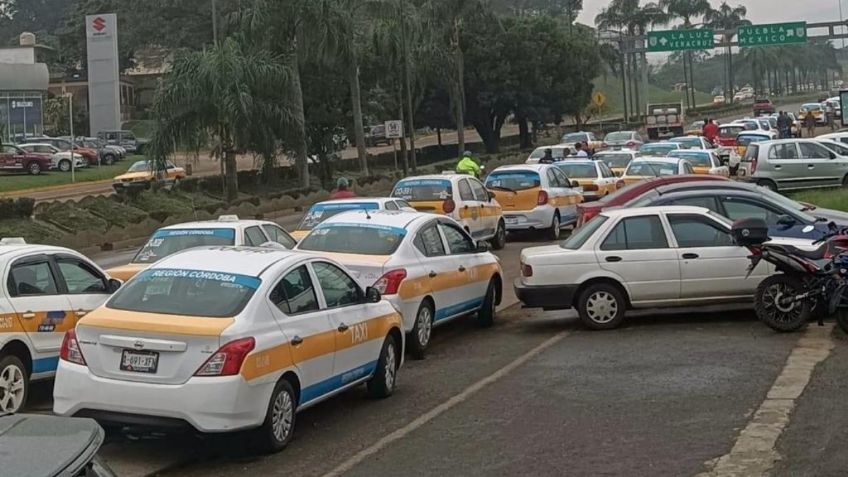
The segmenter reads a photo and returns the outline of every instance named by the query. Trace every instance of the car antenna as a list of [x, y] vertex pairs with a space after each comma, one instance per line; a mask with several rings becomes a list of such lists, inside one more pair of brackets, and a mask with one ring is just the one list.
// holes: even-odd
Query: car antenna
[[367, 220], [371, 220], [371, 217], [369, 212], [367, 208], [364, 209], [366, 216]]

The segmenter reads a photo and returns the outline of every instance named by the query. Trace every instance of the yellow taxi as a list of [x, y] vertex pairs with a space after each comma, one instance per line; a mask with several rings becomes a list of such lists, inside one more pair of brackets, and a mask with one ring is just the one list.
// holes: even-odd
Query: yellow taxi
[[578, 183], [582, 189], [584, 200], [589, 201], [596, 200], [613, 193], [618, 189], [616, 176], [604, 161], [592, 159], [580, 159], [571, 158], [554, 163], [568, 178]]
[[729, 166], [723, 164], [722, 161], [716, 153], [716, 149], [685, 149], [687, 150], [674, 151], [670, 153], [668, 157], [673, 157], [685, 159], [690, 163], [695, 174], [710, 175], [715, 175], [730, 178]]
[[284, 250], [241, 247], [203, 247], [177, 253], [158, 262], [125, 284], [108, 302], [79, 321], [63, 338], [54, 388], [54, 413], [65, 416], [84, 415], [114, 422], [188, 424], [204, 434], [251, 430], [258, 443], [267, 451], [281, 450], [292, 438], [297, 413], [351, 387], [366, 383], [370, 395], [383, 398], [394, 393], [397, 372], [403, 361], [404, 338], [400, 314], [374, 289], [362, 289], [341, 264], [324, 257]]
[[373, 286], [400, 311], [403, 318], [403, 329], [408, 335], [406, 343], [413, 357], [422, 358], [429, 343], [432, 328], [469, 314], [476, 313], [479, 325], [490, 326], [495, 318], [495, 309], [502, 297], [503, 273], [496, 256], [489, 252], [485, 243], [475, 243], [460, 224], [452, 219], [419, 212], [351, 211], [334, 216], [321, 223], [297, 245], [296, 250], [314, 253], [334, 259], [345, 265], [362, 286]]
[[498, 250], [506, 245], [506, 226], [502, 207], [495, 198], [494, 194], [490, 194], [479, 180], [465, 174], [445, 173], [441, 175], [427, 175], [405, 178], [395, 184], [390, 197], [405, 199], [416, 211], [445, 215], [459, 222], [472, 238], [479, 241], [489, 241], [493, 249]]
[[802, 105], [799, 112], [798, 118], [803, 126], [805, 120], [808, 115], [812, 115], [816, 120], [819, 125], [826, 124], [826, 118], [824, 109], [820, 103], [807, 103]]
[[544, 231], [551, 240], [558, 239], [562, 227], [575, 223], [577, 219], [576, 206], [583, 201], [583, 192], [578, 183], [574, 182], [558, 167], [553, 164], [518, 164], [499, 167], [490, 173], [486, 180], [486, 186], [503, 207], [507, 231]]
[[161, 228], [154, 233], [128, 264], [109, 269], [107, 273], [116, 278], [126, 281], [155, 262], [167, 256], [180, 251], [199, 246], [231, 246], [236, 245], [257, 246], [265, 246], [290, 249], [296, 244], [296, 240], [277, 224], [267, 221], [239, 219], [236, 215], [225, 215], [214, 221], [202, 221], [177, 224]]
[[621, 178], [621, 182], [626, 185], [642, 181], [648, 178], [672, 175], [677, 175], [694, 174], [694, 170], [689, 162], [685, 159], [673, 157], [657, 157], [648, 156], [644, 157], [639, 157], [631, 161]]
[[176, 166], [170, 161], [166, 161], [164, 170], [158, 174], [152, 169], [150, 161], [145, 160], [136, 162], [130, 166], [126, 173], [114, 177], [113, 182], [113, 188], [118, 192], [131, 188], [148, 188], [157, 180], [163, 180], [178, 181], [183, 179], [187, 176], [185, 169]]
[[310, 207], [295, 230], [291, 232], [291, 236], [297, 240], [299, 240], [306, 236], [313, 228], [324, 220], [339, 213], [351, 210], [403, 210], [412, 211], [416, 210], [409, 205], [404, 199], [380, 197], [382, 198], [358, 198], [330, 200], [316, 203]]

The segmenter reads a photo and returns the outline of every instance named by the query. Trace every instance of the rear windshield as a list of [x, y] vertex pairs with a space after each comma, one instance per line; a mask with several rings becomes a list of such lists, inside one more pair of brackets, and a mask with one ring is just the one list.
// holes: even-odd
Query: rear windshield
[[562, 143], [583, 142], [588, 142], [588, 135], [585, 133], [570, 133], [563, 135], [561, 141]]
[[566, 174], [566, 176], [572, 179], [579, 178], [590, 178], [594, 179], [598, 177], [598, 175], [595, 164], [591, 163], [576, 163], [567, 161], [562, 163], [557, 163], [556, 166]]
[[668, 144], [646, 144], [641, 146], [639, 150], [640, 153], [654, 155], [666, 155], [672, 151], [680, 148], [676, 144], [672, 145]]
[[540, 177], [538, 173], [534, 171], [529, 171], [512, 170], [508, 171], [494, 171], [486, 178], [486, 187], [493, 189], [506, 189], [514, 191], [523, 190], [539, 187], [541, 183]]
[[641, 161], [637, 162], [633, 161], [630, 165], [624, 175], [633, 176], [653, 176], [678, 175], [678, 164], [672, 163]]
[[755, 144], [752, 144], [747, 147], [744, 157], [740, 160], [743, 162], [751, 162], [755, 161], [758, 156], [758, 148], [760, 147]]
[[235, 229], [229, 228], [211, 228], [207, 229], [169, 229], [159, 230], [155, 233], [135, 256], [131, 263], [152, 263], [172, 254], [194, 247], [209, 246], [229, 246], [235, 244]]
[[375, 210], [379, 209], [379, 204], [375, 202], [357, 202], [353, 203], [316, 204], [311, 207], [298, 226], [296, 230], [311, 230], [317, 225], [328, 218], [343, 212], [353, 210]]
[[699, 147], [702, 145], [700, 139], [695, 137], [688, 137], [686, 138], [681, 138], [671, 139], [670, 142], [674, 142], [683, 145], [687, 147]]
[[342, 223], [323, 224], [318, 226], [300, 242], [297, 248], [301, 250], [369, 255], [390, 255], [396, 251], [406, 234], [406, 230], [402, 228], [372, 224]]
[[633, 134], [632, 132], [614, 132], [606, 135], [604, 139], [605, 142], [612, 142], [627, 141], [631, 139]]
[[404, 180], [397, 183], [391, 195], [393, 197], [398, 197], [411, 202], [416, 201], [435, 201], [444, 200], [452, 195], [452, 190], [451, 181], [444, 179], [418, 179], [414, 180]]
[[582, 226], [576, 229], [566, 240], [562, 242], [560, 246], [565, 249], [574, 250], [581, 248], [585, 243], [607, 219], [609, 218], [603, 215], [598, 215]]
[[712, 162], [708, 153], [680, 152], [672, 152], [669, 156], [674, 157], [682, 158], [688, 160], [693, 167], [712, 167]]
[[529, 157], [531, 159], [540, 159], [544, 157], [546, 149], [550, 149], [552, 153], [552, 157], [560, 159], [564, 157], [564, 148], [538, 148], [533, 151]]
[[261, 283], [259, 278], [236, 274], [184, 269], [148, 269], [140, 273], [117, 291], [107, 304], [108, 308], [137, 312], [217, 318], [231, 317], [240, 313], [247, 304]]
[[627, 166], [632, 159], [632, 154], [620, 154], [604, 153], [602, 154], [598, 154], [594, 156], [596, 159], [600, 159], [610, 167], [622, 168]]
[[739, 135], [737, 138], [737, 144], [741, 146], [746, 146], [754, 142], [759, 142], [769, 140], [769, 138], [765, 136], [755, 135]]

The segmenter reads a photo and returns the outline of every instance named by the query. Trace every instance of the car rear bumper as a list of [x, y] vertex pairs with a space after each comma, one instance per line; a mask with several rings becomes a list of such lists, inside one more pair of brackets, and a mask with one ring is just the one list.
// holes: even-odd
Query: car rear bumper
[[103, 378], [92, 374], [88, 367], [60, 361], [54, 385], [54, 413], [65, 416], [83, 415], [107, 421], [138, 425], [163, 426], [164, 422], [178, 423], [182, 421], [204, 433], [227, 432], [259, 426], [263, 422], [274, 383], [270, 382], [247, 384], [241, 376], [213, 377], [192, 377], [185, 384], [173, 385], [144, 383]]
[[556, 309], [565, 309], [572, 308], [579, 285], [575, 284], [537, 285], [536, 286], [523, 284], [520, 278], [516, 278], [513, 284], [516, 296], [526, 307], [547, 309], [551, 310]]
[[507, 230], [510, 231], [518, 230], [545, 229], [550, 227], [555, 209], [551, 206], [541, 206], [529, 211], [504, 211], [503, 215]]

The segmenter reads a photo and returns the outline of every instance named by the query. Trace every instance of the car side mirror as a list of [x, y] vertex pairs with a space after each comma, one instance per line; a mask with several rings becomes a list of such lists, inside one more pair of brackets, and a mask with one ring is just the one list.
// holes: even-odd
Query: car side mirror
[[792, 227], [796, 223], [795, 219], [788, 215], [780, 215], [777, 219], [777, 225], [778, 225], [785, 227]]
[[492, 191], [487, 191], [488, 195], [490, 201], [495, 200], [496, 196], [495, 195]]
[[830, 159], [836, 159], [837, 157], [837, 155], [835, 153], [831, 152], [829, 153]]
[[577, 180], [573, 180], [571, 183], [571, 187], [576, 188], [577, 188], [581, 187], [579, 182]]
[[482, 242], [477, 242], [475, 250], [476, 253], [483, 253], [490, 252], [490, 247], [488, 243], [484, 242], [480, 241]]
[[110, 294], [114, 293], [122, 286], [122, 282], [119, 280], [112, 278], [110, 278], [107, 283], [107, 290]]
[[368, 303], [376, 303], [380, 302], [382, 298], [380, 291], [373, 287], [367, 287], [365, 291], [365, 301]]

